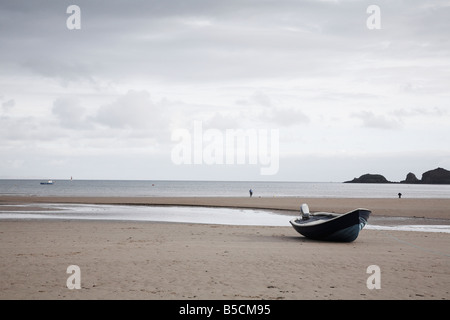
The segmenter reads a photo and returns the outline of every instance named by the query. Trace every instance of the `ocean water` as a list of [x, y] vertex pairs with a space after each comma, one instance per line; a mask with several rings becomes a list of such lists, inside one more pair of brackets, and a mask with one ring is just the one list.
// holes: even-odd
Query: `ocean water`
[[395, 184], [356, 184], [313, 182], [283, 182], [227, 181], [158, 181], [124, 180], [55, 180], [53, 185], [40, 185], [41, 180], [0, 180], [0, 195], [49, 196], [112, 196], [135, 197], [194, 197], [199, 196], [206, 197], [227, 196], [242, 197], [249, 196], [249, 189], [253, 190], [253, 197], [299, 197], [364, 198], [395, 198], [400, 191], [404, 198], [450, 198], [450, 185], [417, 185]]

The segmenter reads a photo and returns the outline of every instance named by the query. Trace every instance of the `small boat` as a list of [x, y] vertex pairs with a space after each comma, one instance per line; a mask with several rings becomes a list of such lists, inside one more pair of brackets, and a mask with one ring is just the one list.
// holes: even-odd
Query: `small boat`
[[294, 229], [302, 235], [311, 239], [318, 240], [341, 242], [352, 242], [358, 237], [359, 233], [367, 223], [371, 211], [366, 209], [359, 208], [344, 214], [323, 212], [310, 213], [309, 208], [307, 204], [303, 204], [301, 207], [302, 216], [298, 218], [293, 218], [290, 222]]
[[39, 183], [42, 185], [51, 185], [55, 183], [51, 180], [47, 180], [49, 181], [41, 182]]

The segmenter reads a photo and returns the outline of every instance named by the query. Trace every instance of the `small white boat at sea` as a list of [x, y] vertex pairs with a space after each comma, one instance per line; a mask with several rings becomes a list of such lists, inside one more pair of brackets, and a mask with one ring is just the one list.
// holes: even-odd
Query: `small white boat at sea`
[[54, 184], [53, 180], [47, 180], [49, 181], [41, 182], [39, 183], [42, 185], [53, 185]]

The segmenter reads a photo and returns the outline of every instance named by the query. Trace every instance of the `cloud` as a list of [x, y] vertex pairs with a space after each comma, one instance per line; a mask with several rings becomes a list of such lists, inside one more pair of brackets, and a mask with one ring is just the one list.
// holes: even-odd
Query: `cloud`
[[113, 102], [101, 105], [94, 115], [88, 117], [89, 121], [96, 125], [96, 134], [103, 136], [109, 136], [114, 139], [120, 139], [125, 145], [128, 138], [131, 144], [131, 140], [147, 140], [159, 145], [167, 144], [170, 140], [171, 135], [170, 130], [172, 126], [172, 119], [170, 116], [175, 114], [170, 103], [166, 101], [154, 102], [147, 91], [143, 90], [139, 91], [135, 90], [131, 90], [126, 93], [117, 97]]
[[266, 108], [272, 108], [273, 106], [273, 104], [269, 96], [259, 91], [256, 91], [250, 98], [250, 99], [252, 102], [262, 106]]
[[[92, 155], [107, 157], [128, 151], [146, 155], [150, 146], [159, 150], [170, 145], [170, 130], [176, 127], [190, 128], [193, 120], [203, 121], [205, 128], [229, 129], [262, 128], [280, 128], [282, 133], [281, 149], [312, 151], [344, 149], [349, 153], [366, 148], [368, 139], [382, 151], [406, 136], [419, 138], [407, 145], [394, 145], [418, 154], [431, 148], [448, 150], [449, 125], [448, 96], [450, 44], [447, 40], [450, 25], [448, 0], [395, 2], [383, 0], [377, 2], [381, 9], [382, 29], [374, 31], [366, 28], [368, 1], [339, 1], [243, 0], [211, 1], [207, 0], [133, 1], [133, 5], [120, 0], [102, 1], [78, 0], [76, 4], [81, 8], [81, 30], [68, 30], [66, 25], [68, 1], [59, 2], [15, 0], [0, 2], [0, 71], [1, 94], [0, 101], [0, 142], [14, 159], [20, 160], [21, 151], [26, 147], [29, 160], [44, 152], [55, 158], [58, 152], [79, 153], [87, 168], [92, 166]], [[302, 125], [321, 130], [299, 130]], [[376, 135], [367, 127], [379, 130]]]
[[368, 111], [360, 111], [362, 112], [352, 113], [352, 117], [360, 119], [363, 127], [379, 129], [398, 129], [402, 125], [396, 120], [387, 118], [385, 115], [377, 114], [372, 113], [374, 112]]
[[[100, 2], [78, 1], [82, 14], [81, 30], [77, 31], [68, 31], [65, 25], [67, 15], [63, 4], [51, 6], [45, 11], [38, 3], [21, 1], [16, 5], [6, 5], [3, 16], [20, 17], [25, 14], [28, 19], [21, 19], [19, 24], [14, 24], [13, 19], [7, 20], [10, 26], [4, 30], [14, 30], [11, 36], [2, 38], [4, 47], [0, 56], [1, 60], [12, 60], [21, 67], [38, 75], [59, 79], [66, 85], [70, 82], [108, 76], [119, 80], [125, 76], [138, 76], [175, 81], [206, 81], [252, 79], [263, 77], [276, 78], [288, 76], [306, 76], [315, 70], [323, 70], [331, 64], [336, 67], [335, 60], [348, 53], [346, 46], [349, 40], [344, 37], [337, 41], [323, 32], [324, 27], [330, 32], [347, 32], [352, 29], [348, 25], [344, 31], [335, 27], [360, 20], [366, 13], [363, 9], [359, 15], [348, 4], [332, 5], [341, 13], [350, 12], [344, 17], [327, 10], [325, 5], [312, 2], [268, 1], [256, 3], [252, 1], [191, 1], [187, 2], [179, 0], [159, 3], [140, 1], [133, 5], [116, 1]], [[323, 59], [329, 52], [327, 45], [331, 40], [333, 48], [333, 56]], [[327, 22], [323, 25], [307, 16], [313, 16]], [[26, 53], [33, 49], [32, 58]], [[15, 52], [15, 57], [8, 52]]]
[[243, 117], [234, 116], [231, 114], [227, 113], [223, 113], [215, 112], [210, 118], [205, 121], [204, 120], [205, 126], [205, 127], [210, 128], [221, 130], [240, 128], [242, 125], [241, 121]]
[[310, 119], [303, 111], [292, 108], [280, 108], [275, 110], [274, 110], [267, 114], [265, 118], [269, 119], [282, 126], [286, 126], [306, 124], [310, 123]]
[[15, 106], [15, 100], [13, 99], [11, 99], [7, 101], [2, 103], [2, 109], [6, 112], [7, 112]]
[[102, 105], [99, 109], [95, 117], [93, 118], [96, 122], [111, 128], [131, 128], [140, 129], [145, 128], [160, 127], [159, 118], [160, 120], [161, 111], [150, 99], [149, 93], [145, 91], [136, 91], [132, 90], [121, 96], [113, 102], [109, 104]]
[[283, 106], [282, 103], [274, 101], [269, 95], [262, 92], [263, 91], [257, 90], [247, 99], [239, 99], [234, 102], [237, 104], [251, 109], [251, 113], [245, 113], [249, 119], [257, 119], [271, 125], [282, 126], [288, 126], [306, 124], [310, 122], [310, 118], [300, 109], [296, 106]]
[[26, 116], [24, 117], [0, 117], [0, 146], [5, 147], [19, 147], [19, 149], [27, 147], [29, 144], [33, 145], [36, 143], [53, 141], [60, 138], [65, 137], [53, 124], [51, 120], [47, 119], [42, 119], [32, 116]]
[[22, 63], [22, 66], [36, 74], [48, 78], [53, 78], [59, 80], [62, 86], [67, 87], [71, 83], [83, 81], [87, 81], [91, 83], [96, 83], [91, 75], [91, 72], [94, 68], [83, 62], [79, 61], [58, 61], [57, 57], [50, 59], [42, 57], [40, 58], [34, 58]]
[[438, 107], [416, 107], [412, 108], [403, 108], [394, 110], [393, 113], [396, 116], [400, 118], [409, 117], [421, 117], [425, 116], [430, 117], [439, 117], [448, 116], [449, 112], [446, 110], [442, 108]]
[[80, 99], [74, 98], [58, 98], [53, 104], [52, 113], [56, 116], [59, 121], [60, 125], [65, 128], [74, 129], [84, 129], [90, 127], [89, 121], [85, 117], [86, 109], [80, 105]]

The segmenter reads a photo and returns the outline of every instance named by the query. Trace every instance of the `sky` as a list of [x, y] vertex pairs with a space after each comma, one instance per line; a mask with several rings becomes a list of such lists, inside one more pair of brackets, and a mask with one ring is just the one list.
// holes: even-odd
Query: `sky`
[[440, 167], [450, 169], [450, 0], [367, 1], [345, 0], [298, 1], [292, 0], [242, 0], [68, 1], [0, 1], [0, 179], [95, 179], [293, 181], [334, 182], [346, 181], [367, 173], [382, 174], [390, 181], [401, 181], [411, 171], [420, 179], [423, 172]]

